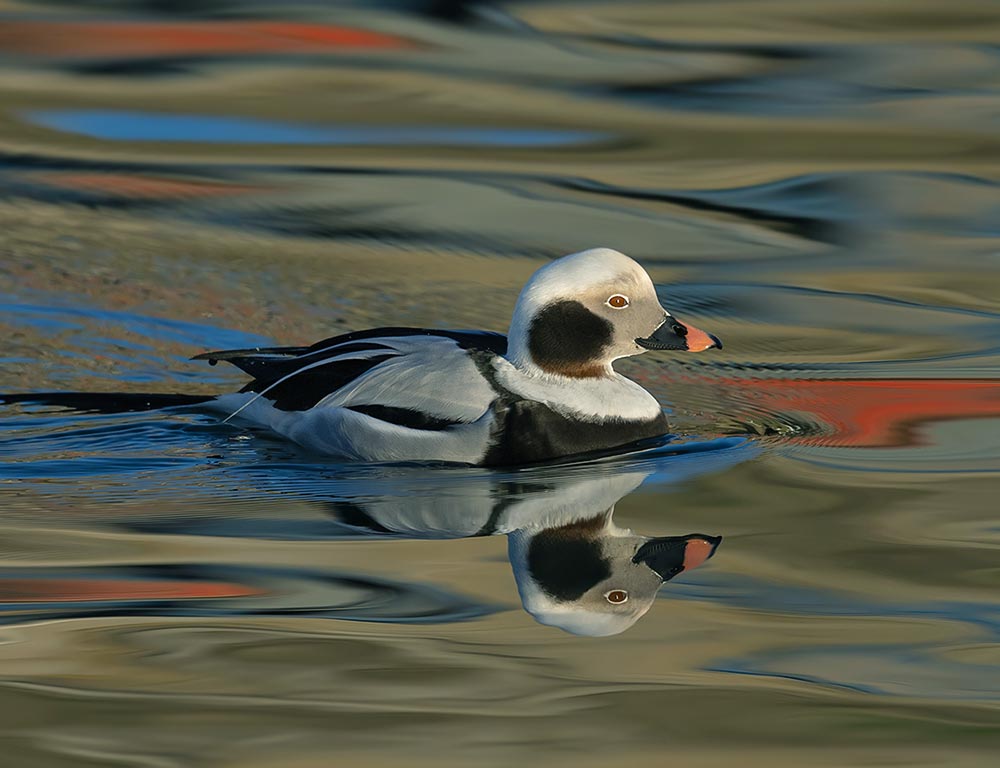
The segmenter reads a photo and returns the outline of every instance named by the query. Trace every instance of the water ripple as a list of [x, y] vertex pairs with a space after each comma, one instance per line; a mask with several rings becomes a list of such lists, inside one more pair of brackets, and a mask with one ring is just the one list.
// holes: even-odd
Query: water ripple
[[498, 609], [434, 587], [374, 577], [303, 569], [196, 564], [149, 566], [112, 566], [81, 568], [9, 568], [0, 570], [0, 623], [18, 623], [99, 616], [293, 616], [373, 622], [412, 623], [461, 621], [489, 615]]

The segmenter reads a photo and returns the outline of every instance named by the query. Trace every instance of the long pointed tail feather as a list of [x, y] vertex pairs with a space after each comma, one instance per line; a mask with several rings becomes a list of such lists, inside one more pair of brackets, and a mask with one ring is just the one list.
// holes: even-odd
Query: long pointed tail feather
[[169, 394], [161, 393], [104, 393], [82, 392], [36, 392], [22, 393], [0, 394], [0, 403], [6, 404], [23, 403], [64, 407], [80, 412], [109, 414], [119, 413], [149, 411], [184, 405], [194, 405], [214, 400], [214, 395]]

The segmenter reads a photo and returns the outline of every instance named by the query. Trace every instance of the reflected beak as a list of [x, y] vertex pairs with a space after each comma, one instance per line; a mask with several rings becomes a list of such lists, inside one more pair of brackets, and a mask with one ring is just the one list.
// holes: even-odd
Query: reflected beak
[[648, 337], [635, 339], [637, 344], [647, 349], [656, 350], [678, 350], [698, 352], [713, 348], [722, 349], [723, 345], [719, 338], [691, 325], [682, 323], [675, 318], [668, 315], [663, 323]]
[[663, 581], [667, 581], [680, 573], [697, 567], [713, 556], [723, 537], [700, 534], [690, 534], [686, 536], [651, 538], [640, 547], [633, 558], [633, 563], [643, 563], [660, 576]]

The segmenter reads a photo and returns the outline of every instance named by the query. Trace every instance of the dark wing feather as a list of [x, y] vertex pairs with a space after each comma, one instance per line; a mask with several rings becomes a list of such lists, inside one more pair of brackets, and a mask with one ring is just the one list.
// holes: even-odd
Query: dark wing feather
[[266, 386], [306, 366], [329, 357], [355, 352], [384, 350], [392, 352], [383, 345], [368, 343], [346, 344], [312, 352], [310, 347], [271, 348], [267, 350], [236, 350], [203, 354], [191, 359], [206, 359], [213, 365], [220, 360], [231, 363]]
[[[240, 391], [257, 393], [267, 389], [266, 396], [278, 409], [296, 411], [305, 410], [399, 352], [378, 341], [387, 337], [428, 336], [449, 338], [457, 342], [459, 348], [482, 350], [501, 355], [506, 353], [508, 339], [502, 334], [483, 331], [445, 331], [417, 328], [385, 327], [344, 334], [326, 339], [307, 347], [279, 347], [233, 350], [203, 353], [191, 359], [208, 360], [211, 365], [221, 361], [229, 362], [255, 378]], [[342, 360], [326, 365], [309, 367], [326, 359], [354, 353], [385, 351], [386, 353]], [[292, 374], [298, 374], [285, 381], [281, 381]]]
[[208, 352], [193, 356], [191, 360], [207, 360], [212, 367], [221, 361], [228, 362], [239, 368], [250, 375], [254, 375], [270, 366], [288, 362], [293, 360], [298, 356], [308, 351], [309, 347], [272, 347], [268, 348], [253, 348]]
[[303, 371], [286, 380], [257, 378], [244, 387], [241, 392], [266, 392], [264, 396], [278, 409], [288, 411], [300, 411], [307, 410], [332, 393], [337, 391], [376, 366], [394, 356], [394, 354], [384, 354], [361, 359], [349, 359]]
[[308, 353], [320, 352], [344, 343], [378, 339], [379, 337], [434, 336], [449, 338], [455, 340], [462, 349], [475, 349], [492, 352], [499, 355], [507, 354], [507, 339], [504, 334], [488, 331], [447, 330], [401, 327], [384, 327], [352, 332], [320, 341], [307, 348]]
[[[463, 349], [476, 349], [503, 355], [507, 352], [507, 338], [503, 334], [486, 331], [458, 331], [400, 327], [384, 327], [347, 333], [325, 339], [307, 347], [270, 347], [207, 352], [194, 356], [191, 360], [207, 360], [211, 366], [221, 361], [230, 363], [252, 376], [275, 381], [303, 366], [319, 360], [326, 356], [340, 355], [348, 352], [380, 348], [376, 340], [381, 337], [395, 337], [421, 335], [451, 338]], [[369, 344], [350, 344], [370, 339], [374, 341]]]

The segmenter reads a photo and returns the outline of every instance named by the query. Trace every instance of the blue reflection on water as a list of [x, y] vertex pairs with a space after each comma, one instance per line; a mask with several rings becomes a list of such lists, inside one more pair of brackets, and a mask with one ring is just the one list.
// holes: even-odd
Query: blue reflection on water
[[115, 141], [148, 141], [247, 144], [345, 145], [358, 146], [436, 146], [549, 147], [588, 144], [610, 139], [607, 134], [592, 131], [522, 128], [350, 125], [336, 126], [300, 124], [257, 119], [185, 114], [170, 114], [119, 110], [25, 110], [20, 116], [35, 124], [55, 130]]
[[[245, 331], [167, 318], [144, 315], [123, 311], [82, 306], [52, 305], [29, 303], [21, 297], [0, 294], [0, 311], [16, 319], [18, 323], [32, 326], [49, 332], [86, 329], [88, 323], [98, 323], [110, 332], [122, 330], [141, 335], [145, 338], [204, 346], [218, 345], [255, 346], [271, 342], [268, 337]], [[124, 338], [125, 333], [118, 333], [113, 338], [114, 344], [137, 349], [151, 349], [151, 346], [139, 345]]]

